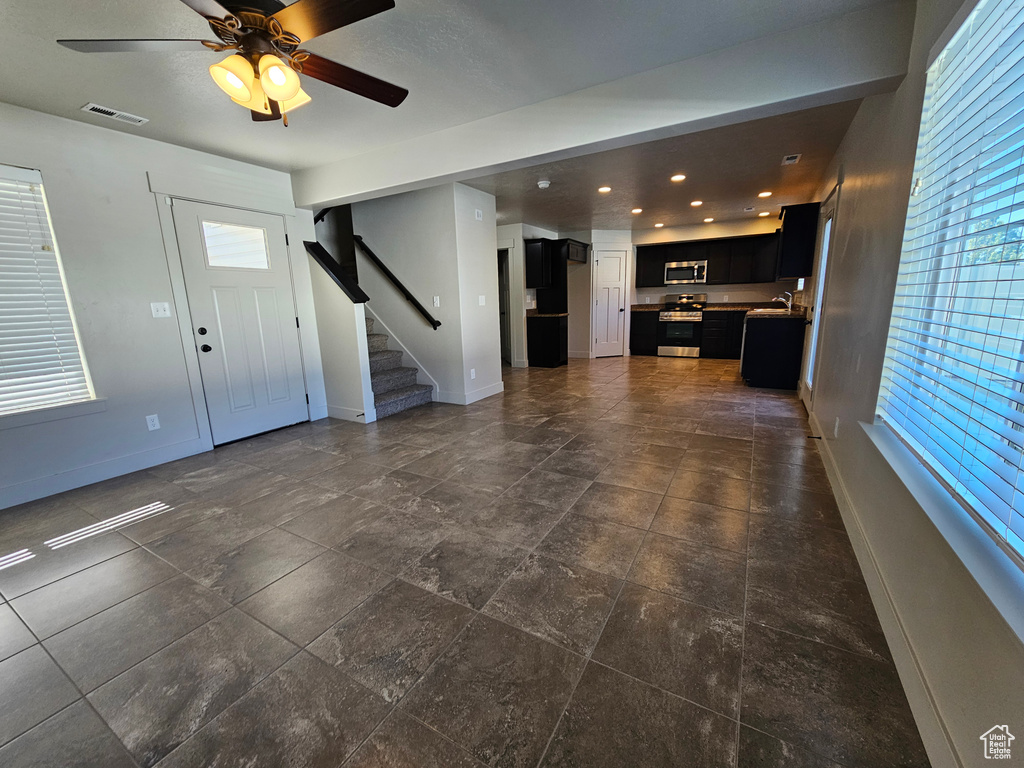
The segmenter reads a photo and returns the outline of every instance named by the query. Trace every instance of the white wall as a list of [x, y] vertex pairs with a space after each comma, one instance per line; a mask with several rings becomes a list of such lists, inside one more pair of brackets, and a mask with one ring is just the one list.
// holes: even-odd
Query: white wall
[[[154, 195], [150, 188], [213, 202], [295, 215], [289, 175], [28, 110], [0, 104], [0, 162], [41, 170], [84, 348], [98, 397], [105, 398], [105, 411], [66, 419], [0, 430], [0, 508], [198, 452], [209, 447], [196, 416], [186, 360], [196, 352], [184, 349], [177, 318], [153, 319], [149, 302], [174, 302], [164, 238], [160, 217], [163, 196]], [[322, 401], [322, 376], [318, 386], [317, 353], [306, 356], [307, 381]], [[148, 432], [144, 417], [157, 413], [162, 429]]]
[[[500, 341], [498, 333], [497, 250], [493, 196], [451, 184], [359, 203], [352, 206], [354, 234], [363, 236], [367, 244], [442, 325], [436, 331], [357, 248], [360, 285], [370, 297], [369, 310], [382, 319], [390, 332], [437, 384], [439, 401], [464, 404], [500, 390]], [[481, 294], [486, 295], [486, 306], [470, 306]], [[474, 220], [477, 208], [483, 212], [483, 222]], [[477, 368], [477, 380], [470, 379], [470, 369]], [[440, 307], [432, 307], [433, 296], [440, 298]], [[470, 292], [463, 295], [462, 279]]]
[[500, 344], [500, 317], [499, 312], [495, 196], [459, 184], [454, 184], [455, 205], [456, 246], [461, 302], [463, 367], [463, 385], [467, 404], [502, 391]]
[[353, 303], [328, 274], [309, 256], [308, 266], [311, 274], [311, 284], [318, 327], [331, 330], [320, 335], [319, 348], [322, 360], [328, 416], [368, 424], [376, 420], [368, 360], [368, 349], [364, 305]]
[[[919, 3], [909, 75], [895, 94], [872, 97], [863, 102], [835, 158], [829, 177], [819, 192], [823, 198], [845, 171], [835, 223], [835, 240], [829, 263], [827, 296], [812, 415], [823, 428], [825, 454], [838, 480], [837, 495], [844, 505], [849, 528], [935, 767], [985, 765], [978, 736], [999, 722], [1024, 727], [1024, 646], [947, 542], [857, 423], [873, 421], [908, 203], [924, 91], [926, 54], [959, 7], [959, 0]], [[838, 417], [838, 439], [831, 431]]]

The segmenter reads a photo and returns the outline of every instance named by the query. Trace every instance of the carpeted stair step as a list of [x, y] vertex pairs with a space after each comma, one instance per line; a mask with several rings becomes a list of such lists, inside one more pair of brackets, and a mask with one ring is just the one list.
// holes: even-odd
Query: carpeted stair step
[[430, 403], [432, 398], [432, 387], [428, 385], [416, 385], [392, 390], [373, 397], [378, 420], [414, 407]]
[[400, 367], [371, 374], [372, 391], [377, 395], [397, 389], [409, 387], [416, 384], [418, 369], [407, 367]]
[[401, 367], [402, 355], [402, 351], [388, 350], [369, 353], [369, 365], [371, 374]]
[[365, 317], [366, 330], [368, 334], [372, 334], [374, 331], [374, 319], [369, 316]]
[[373, 352], [384, 351], [388, 349], [387, 343], [389, 338], [387, 334], [367, 333], [368, 345], [368, 351]]

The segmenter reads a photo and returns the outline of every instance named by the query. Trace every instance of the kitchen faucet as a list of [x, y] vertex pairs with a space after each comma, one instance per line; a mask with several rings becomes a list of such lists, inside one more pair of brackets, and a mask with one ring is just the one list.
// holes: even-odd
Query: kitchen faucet
[[772, 301], [779, 301], [785, 303], [788, 311], [792, 311], [793, 295], [791, 292], [785, 291], [783, 293], [790, 298], [785, 298], [781, 295], [773, 298]]

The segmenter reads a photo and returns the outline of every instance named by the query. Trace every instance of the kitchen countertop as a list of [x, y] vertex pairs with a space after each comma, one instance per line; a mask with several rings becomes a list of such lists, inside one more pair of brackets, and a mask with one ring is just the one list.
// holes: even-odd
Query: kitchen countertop
[[528, 310], [526, 314], [527, 318], [536, 317], [540, 318], [559, 317], [567, 317], [570, 313], [538, 313], [534, 310]]
[[771, 320], [780, 319], [806, 319], [806, 315], [805, 308], [801, 307], [794, 307], [790, 312], [768, 313], [750, 315], [748, 311], [746, 319], [767, 319]]
[[659, 311], [663, 310], [665, 305], [662, 302], [657, 304], [635, 304], [631, 306], [631, 311]]

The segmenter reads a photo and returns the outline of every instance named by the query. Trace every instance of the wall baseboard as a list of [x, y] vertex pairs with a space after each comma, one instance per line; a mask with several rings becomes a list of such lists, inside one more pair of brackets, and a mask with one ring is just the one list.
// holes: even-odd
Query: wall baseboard
[[332, 418], [361, 423], [371, 423], [376, 420], [375, 414], [370, 414], [361, 409], [332, 405], [328, 404], [326, 407], [327, 415]]
[[[816, 441], [844, 523], [885, 636], [913, 715], [933, 768], [963, 768], [941, 716], [920, 664], [865, 533], [858, 514], [846, 487], [828, 441], [824, 439]], [[812, 412], [809, 419], [814, 434], [823, 434], [820, 423]]]
[[213, 448], [213, 444], [199, 438], [186, 441], [89, 465], [58, 474], [27, 481], [0, 489], [0, 509], [44, 498], [53, 495], [207, 451]]
[[568, 350], [568, 358], [579, 358], [588, 359], [592, 357], [592, 353], [588, 350]]
[[468, 405], [490, 396], [504, 392], [504, 387], [503, 382], [497, 382], [497, 383], [465, 393], [442, 391], [437, 392], [437, 401], [451, 404], [462, 405]]

